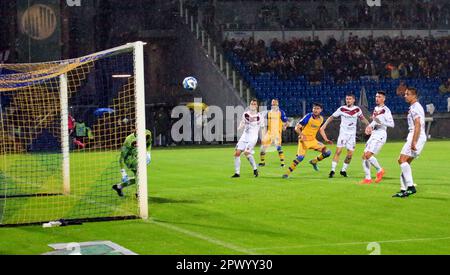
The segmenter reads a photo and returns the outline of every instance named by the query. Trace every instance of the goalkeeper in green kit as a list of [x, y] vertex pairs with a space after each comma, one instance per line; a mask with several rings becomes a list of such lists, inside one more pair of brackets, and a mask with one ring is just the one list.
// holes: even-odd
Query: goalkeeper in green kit
[[[120, 164], [122, 179], [122, 183], [113, 185], [112, 188], [117, 192], [119, 196], [123, 196], [123, 188], [127, 187], [136, 183], [137, 166], [138, 162], [137, 153], [137, 137], [135, 132], [126, 137], [121, 150], [120, 160]], [[147, 162], [147, 166], [151, 161], [151, 157], [150, 153], [152, 142], [152, 134], [150, 130], [146, 130], [145, 134], [146, 138]], [[134, 177], [129, 177], [126, 171], [125, 166], [129, 169], [134, 173]]]

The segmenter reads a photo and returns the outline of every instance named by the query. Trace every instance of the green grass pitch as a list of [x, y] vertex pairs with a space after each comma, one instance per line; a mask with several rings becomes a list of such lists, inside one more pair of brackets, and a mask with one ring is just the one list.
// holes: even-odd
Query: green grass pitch
[[[393, 142], [385, 145], [378, 158], [386, 170], [386, 177], [380, 184], [358, 185], [363, 176], [361, 161], [361, 156], [364, 145], [358, 143], [354, 158], [348, 170], [349, 178], [343, 178], [338, 175], [333, 179], [327, 179], [331, 163], [330, 158], [320, 163], [320, 171], [316, 173], [306, 161], [317, 155], [309, 150], [307, 157], [288, 180], [280, 179], [285, 170], [280, 167], [276, 152], [268, 153], [267, 166], [260, 169], [260, 178], [254, 178], [248, 162], [243, 157], [241, 178], [231, 179], [233, 172], [233, 147], [201, 147], [153, 150], [149, 170], [149, 203], [151, 219], [110, 222], [86, 223], [81, 226], [46, 228], [35, 226], [11, 228], [0, 228], [0, 254], [40, 254], [51, 250], [47, 245], [53, 243], [111, 240], [139, 254], [369, 254], [368, 243], [379, 242], [381, 254], [450, 254], [450, 170], [447, 163], [450, 141], [430, 141], [426, 145], [421, 157], [413, 162], [413, 173], [418, 191], [417, 195], [404, 199], [390, 198], [399, 188], [399, 169], [397, 158], [403, 143]], [[288, 165], [295, 156], [296, 145], [284, 146]], [[132, 196], [132, 190], [128, 190], [126, 196]], [[341, 156], [340, 168], [345, 157]]]

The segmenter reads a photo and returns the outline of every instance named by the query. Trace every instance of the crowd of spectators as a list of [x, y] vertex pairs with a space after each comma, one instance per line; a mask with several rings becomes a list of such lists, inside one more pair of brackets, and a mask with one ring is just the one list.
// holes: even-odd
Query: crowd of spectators
[[375, 37], [360, 38], [352, 35], [346, 42], [337, 41], [334, 37], [330, 37], [324, 44], [318, 38], [293, 38], [285, 43], [274, 38], [268, 45], [262, 40], [256, 41], [252, 38], [239, 40], [225, 40], [222, 45], [226, 53], [237, 55], [254, 75], [267, 72], [273, 72], [282, 78], [287, 79], [301, 75], [307, 76], [311, 83], [318, 83], [327, 75], [334, 77], [335, 82], [340, 83], [361, 78], [367, 76], [374, 78], [408, 78], [423, 77], [428, 78], [435, 77], [448, 78], [450, 74], [450, 38], [442, 38], [398, 37], [394, 38], [386, 37], [373, 38]]
[[372, 27], [379, 28], [434, 28], [438, 26], [448, 26], [450, 18], [450, 5], [438, 5], [430, 3], [423, 3], [419, 1], [412, 1], [407, 3], [400, 1], [390, 6], [385, 3], [380, 7], [370, 7], [359, 1], [353, 5], [349, 4], [345, 5], [340, 5], [337, 9], [337, 13], [330, 11], [323, 5], [317, 7], [313, 19], [314, 25], [319, 28], [368, 28]]
[[[300, 4], [282, 5], [273, 1], [271, 4], [257, 4], [253, 3], [255, 15], [249, 13], [244, 21], [238, 9], [234, 11], [235, 16], [230, 16], [223, 18], [229, 26], [238, 26], [244, 28], [268, 28], [281, 27], [289, 29], [302, 28], [310, 28], [314, 26], [316, 29], [331, 28], [426, 28], [432, 28], [450, 26], [450, 4], [442, 2], [426, 2], [415, 0], [417, 1], [400, 1], [383, 3], [382, 7], [370, 7], [362, 1], [350, 1], [337, 5], [333, 3], [325, 3], [314, 4], [305, 2]], [[253, 22], [249, 23], [249, 18], [255, 18]]]

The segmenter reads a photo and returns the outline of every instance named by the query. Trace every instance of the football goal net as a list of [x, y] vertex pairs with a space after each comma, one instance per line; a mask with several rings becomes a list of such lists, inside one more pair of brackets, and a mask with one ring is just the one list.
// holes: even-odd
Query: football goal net
[[[148, 218], [145, 113], [143, 42], [136, 42], [75, 59], [41, 63], [19, 64], [0, 64], [0, 226], [34, 224], [61, 219], [82, 221], [137, 218]], [[136, 134], [135, 151], [137, 165], [135, 184], [123, 189], [124, 196], [120, 196], [111, 186], [121, 183], [121, 169], [119, 162], [121, 147], [129, 134]]]

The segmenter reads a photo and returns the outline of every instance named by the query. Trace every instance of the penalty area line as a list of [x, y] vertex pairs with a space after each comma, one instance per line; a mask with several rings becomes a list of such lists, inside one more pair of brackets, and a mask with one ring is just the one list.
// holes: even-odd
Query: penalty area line
[[205, 241], [209, 243], [224, 247], [225, 248], [238, 252], [245, 254], [251, 255], [255, 255], [255, 253], [250, 250], [237, 246], [228, 242], [223, 241], [213, 238], [207, 236], [199, 233], [182, 228], [168, 223], [160, 222], [150, 219], [149, 219], [144, 221], [144, 222], [157, 225], [176, 232], [181, 233], [190, 237], [191, 237]]

